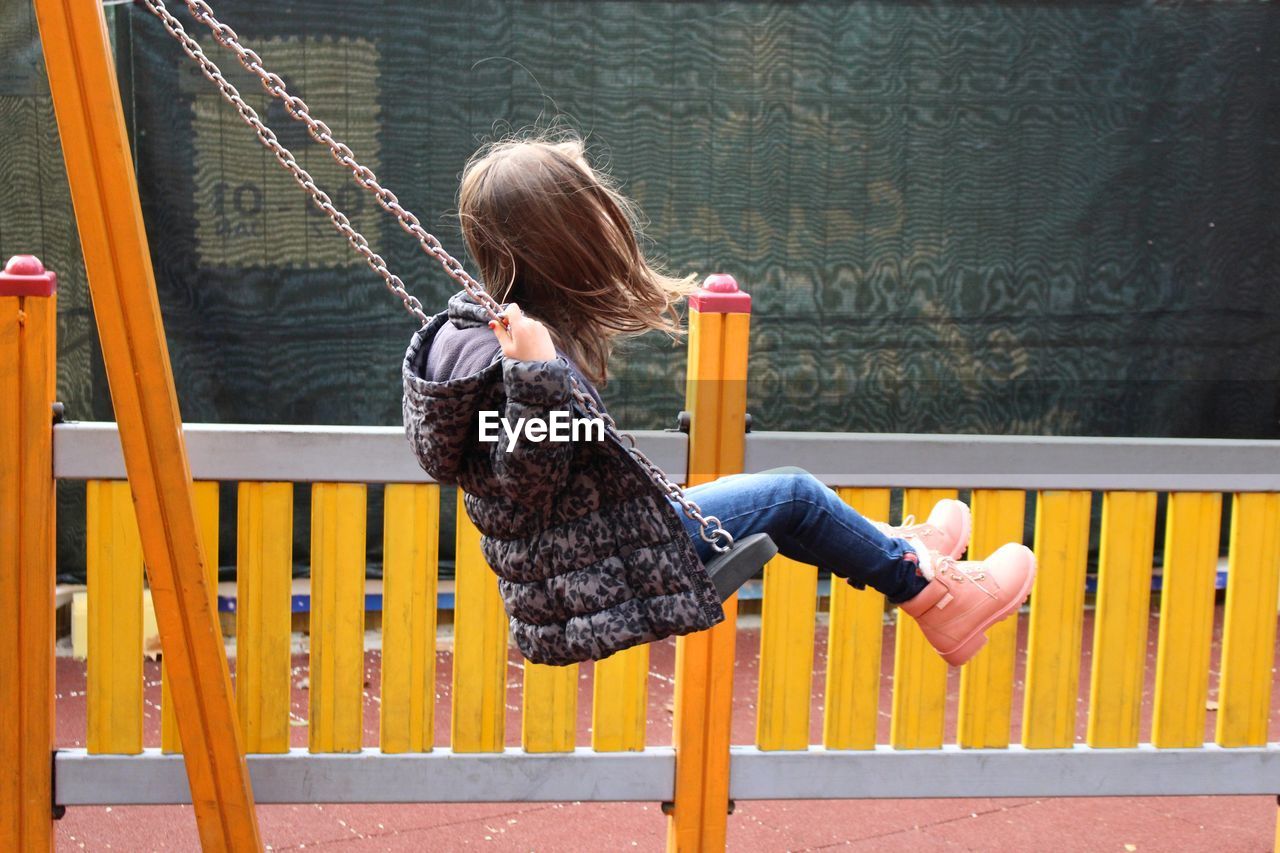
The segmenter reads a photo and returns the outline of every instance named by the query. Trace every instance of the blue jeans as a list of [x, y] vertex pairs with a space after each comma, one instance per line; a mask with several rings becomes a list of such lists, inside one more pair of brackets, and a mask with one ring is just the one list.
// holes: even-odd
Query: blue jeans
[[[808, 472], [798, 468], [782, 468], [760, 473], [733, 475], [687, 490], [706, 516], [715, 516], [736, 539], [757, 533], [768, 533], [784, 556], [828, 570], [858, 588], [869, 586], [883, 593], [891, 603], [900, 603], [916, 596], [928, 583], [918, 572], [914, 550], [903, 540], [888, 537]], [[700, 559], [705, 563], [716, 556], [710, 545], [699, 537], [698, 524], [679, 512]]]

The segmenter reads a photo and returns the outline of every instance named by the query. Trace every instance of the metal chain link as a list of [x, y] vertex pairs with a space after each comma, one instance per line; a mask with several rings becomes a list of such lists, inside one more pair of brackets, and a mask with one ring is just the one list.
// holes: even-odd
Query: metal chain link
[[[331, 129], [325, 122], [312, 116], [305, 101], [289, 93], [282, 77], [266, 68], [259, 54], [243, 45], [232, 28], [218, 20], [205, 0], [184, 0], [195, 21], [208, 27], [217, 42], [232, 53], [244, 69], [255, 76], [268, 94], [280, 100], [291, 117], [304, 124], [313, 139], [327, 148], [335, 161], [350, 172], [355, 183], [372, 194], [381, 208], [395, 217], [401, 228], [415, 238], [423, 250], [438, 261], [449, 276], [459, 283], [496, 319], [500, 319], [501, 305], [464, 269], [459, 261], [448, 253], [438, 239], [423, 228], [417, 216], [403, 207], [394, 193], [381, 185], [373, 171], [356, 161], [353, 151], [345, 144], [335, 138]], [[163, 0], [142, 0], [183, 44], [184, 50], [200, 64], [205, 73], [222, 91], [224, 96], [256, 131], [259, 127], [246, 117], [238, 91], [231, 87], [235, 100], [222, 85], [218, 68], [203, 52], [198, 43], [184, 32], [179, 36], [180, 25], [165, 6]], [[217, 77], [210, 76], [210, 67]]]
[[259, 117], [255, 110], [243, 99], [235, 86], [224, 77], [216, 64], [204, 54], [200, 46], [168, 11], [161, 0], [143, 0], [144, 4], [158, 17], [187, 54], [199, 65], [203, 75], [217, 86], [225, 100], [232, 105], [262, 143], [308, 195], [315, 206], [327, 215], [334, 228], [345, 237], [351, 246], [384, 281], [388, 289], [400, 299], [406, 310], [423, 324], [429, 319], [417, 298], [408, 293], [402, 280], [388, 269], [384, 259], [371, 249], [366, 238], [352, 226], [348, 217], [333, 204], [332, 200], [316, 183], [308, 171], [299, 164], [292, 153], [277, 138], [275, 134]]
[[[373, 195], [381, 208], [395, 217], [401, 228], [416, 239], [420, 246], [497, 321], [505, 323], [502, 305], [448, 253], [438, 239], [423, 228], [418, 217], [401, 205], [395, 193], [381, 185], [373, 171], [357, 161], [351, 148], [335, 138], [329, 125], [311, 115], [306, 102], [288, 92], [283, 78], [265, 68], [259, 55], [242, 44], [234, 30], [217, 19], [206, 0], [184, 0], [194, 19], [208, 27], [217, 42], [233, 53], [243, 68], [258, 78], [266, 93], [280, 100], [291, 117], [305, 125], [311, 138], [326, 147], [335, 161], [350, 172], [355, 183]], [[142, 0], [143, 4], [156, 15], [189, 56], [267, 148], [354, 249], [383, 280], [389, 291], [399, 298], [405, 309], [423, 325], [429, 320], [418, 299], [407, 292], [402, 280], [389, 270], [383, 258], [370, 248], [367, 240], [352, 224], [257, 114], [164, 4], [164, 0]], [[734, 539], [715, 516], [704, 516], [697, 504], [636, 446], [634, 437], [620, 430], [611, 416], [599, 409], [574, 376], [570, 375], [571, 393], [576, 403], [591, 416], [600, 419], [609, 431], [639, 463], [651, 480], [682, 508], [685, 514], [699, 525], [699, 536], [718, 552], [728, 551]]]

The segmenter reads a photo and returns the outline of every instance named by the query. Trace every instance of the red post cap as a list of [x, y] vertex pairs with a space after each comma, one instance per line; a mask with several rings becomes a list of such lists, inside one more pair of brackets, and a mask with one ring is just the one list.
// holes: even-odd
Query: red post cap
[[749, 294], [740, 290], [734, 276], [720, 273], [709, 275], [704, 281], [700, 289], [689, 297], [690, 307], [702, 313], [751, 313], [751, 298]]
[[51, 271], [46, 271], [41, 261], [33, 255], [17, 255], [10, 258], [0, 276], [0, 296], [28, 296], [47, 297], [56, 293], [56, 274]]

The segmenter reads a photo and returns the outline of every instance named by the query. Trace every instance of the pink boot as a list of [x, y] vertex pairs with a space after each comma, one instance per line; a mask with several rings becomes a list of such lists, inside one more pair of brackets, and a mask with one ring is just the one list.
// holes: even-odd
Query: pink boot
[[887, 536], [907, 540], [916, 540], [930, 552], [953, 559], [959, 559], [968, 546], [971, 532], [971, 515], [968, 506], [959, 500], [943, 499], [934, 506], [926, 522], [915, 525], [913, 516], [908, 516], [899, 527], [881, 523], [875, 525]]
[[929, 642], [951, 666], [960, 666], [974, 656], [987, 642], [985, 631], [1021, 606], [1030, 593], [1035, 574], [1036, 560], [1031, 550], [1020, 544], [1010, 543], [998, 549], [984, 561], [960, 562], [933, 554], [919, 553], [921, 570], [931, 581], [917, 596], [899, 605], [900, 609], [915, 619]]

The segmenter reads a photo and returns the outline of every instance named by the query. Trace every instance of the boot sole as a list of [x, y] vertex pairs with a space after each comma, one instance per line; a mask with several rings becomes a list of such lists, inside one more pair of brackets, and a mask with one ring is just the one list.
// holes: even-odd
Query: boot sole
[[985, 620], [971, 637], [953, 649], [940, 655], [949, 665], [958, 667], [964, 664], [980, 651], [988, 641], [985, 631], [1020, 608], [1029, 596], [1037, 570], [1037, 564], [1033, 557], [1031, 568], [1018, 595], [1007, 605], [999, 610]]

